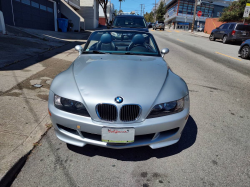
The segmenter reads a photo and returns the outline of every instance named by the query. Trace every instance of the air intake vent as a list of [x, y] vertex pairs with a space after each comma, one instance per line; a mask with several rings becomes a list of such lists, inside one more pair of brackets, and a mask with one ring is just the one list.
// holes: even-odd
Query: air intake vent
[[141, 108], [140, 107], [139, 105], [125, 105], [121, 108], [120, 113], [120, 120], [125, 122], [134, 121], [139, 117]]
[[116, 121], [117, 119], [117, 110], [116, 106], [109, 104], [98, 104], [96, 108], [96, 111], [98, 116], [101, 120], [110, 121]]

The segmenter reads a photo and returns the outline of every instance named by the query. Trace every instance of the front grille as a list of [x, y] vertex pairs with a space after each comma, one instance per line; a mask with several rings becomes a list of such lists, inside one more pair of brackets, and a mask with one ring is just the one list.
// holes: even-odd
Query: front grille
[[106, 121], [116, 121], [117, 119], [117, 110], [116, 106], [109, 104], [98, 104], [96, 108], [96, 111], [99, 118]]
[[125, 105], [121, 108], [120, 113], [120, 120], [125, 122], [134, 121], [139, 117], [141, 108], [140, 107], [139, 105]]

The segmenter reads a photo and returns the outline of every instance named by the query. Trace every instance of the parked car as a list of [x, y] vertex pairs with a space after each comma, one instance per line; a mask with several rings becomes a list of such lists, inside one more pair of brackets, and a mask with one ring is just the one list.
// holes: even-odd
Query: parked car
[[148, 24], [148, 28], [152, 28], [152, 23], [149, 22]]
[[111, 29], [128, 30], [135, 30], [144, 31], [148, 32], [148, 28], [145, 20], [143, 16], [133, 15], [117, 15], [114, 20], [113, 25], [112, 23]]
[[213, 41], [217, 39], [222, 39], [223, 43], [225, 44], [231, 42], [240, 42], [250, 39], [250, 26], [249, 24], [237, 23], [225, 23], [213, 30], [212, 31], [209, 38], [212, 42]]
[[250, 39], [247, 40], [242, 43], [238, 52], [241, 56], [241, 58], [246, 59], [248, 59], [250, 56]]
[[87, 41], [83, 49], [80, 45], [75, 47], [79, 54], [77, 58], [66, 71], [62, 72], [54, 78], [50, 88], [48, 106], [51, 120], [58, 138], [67, 143], [82, 147], [88, 144], [110, 148], [118, 149], [145, 146], [149, 146], [153, 149], [156, 149], [174, 144], [179, 141], [188, 118], [190, 110], [189, 91], [186, 83], [170, 69], [163, 56], [170, 51], [166, 48], [160, 51], [152, 34], [148, 32], [137, 31], [109, 30], [102, 30], [93, 32]]
[[160, 21], [158, 21], [154, 24], [153, 29], [154, 30], [158, 30], [156, 29], [165, 30], [165, 23]]
[[204, 32], [204, 26], [197, 28], [197, 32]]

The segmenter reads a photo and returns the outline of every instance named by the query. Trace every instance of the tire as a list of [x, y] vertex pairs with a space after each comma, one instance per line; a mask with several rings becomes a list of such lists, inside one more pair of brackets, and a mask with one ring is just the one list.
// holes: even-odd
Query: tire
[[215, 41], [214, 34], [212, 32], [209, 37], [210, 42], [211, 41]]
[[228, 41], [227, 37], [228, 39], [227, 35], [224, 35], [222, 40], [223, 42], [223, 44], [227, 44], [228, 42]]
[[250, 54], [250, 50], [249, 46], [245, 45], [244, 48], [243, 46], [240, 52], [241, 58], [246, 59], [248, 59]]

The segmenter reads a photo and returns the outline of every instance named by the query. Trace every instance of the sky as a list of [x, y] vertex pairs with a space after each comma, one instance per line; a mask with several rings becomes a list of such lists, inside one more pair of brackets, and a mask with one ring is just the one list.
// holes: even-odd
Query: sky
[[[151, 12], [152, 8], [153, 8], [155, 1], [155, 0], [125, 0], [125, 1], [121, 3], [121, 10], [122, 8], [123, 12], [126, 12], [137, 11], [137, 13], [141, 14], [141, 5], [139, 4], [144, 4], [145, 8], [144, 13], [149, 12], [147, 13]], [[111, 0], [111, 1], [114, 5], [115, 9], [117, 9], [119, 11], [120, 4], [118, 0]], [[159, 1], [160, 0], [156, 0], [156, 3]]]
[[[145, 6], [145, 11], [144, 9], [145, 14], [147, 12], [151, 12], [152, 9], [154, 5], [155, 1], [155, 0], [125, 0], [125, 1], [121, 3], [121, 9], [124, 11], [122, 12], [126, 12], [137, 11], [140, 15], [141, 11], [141, 5], [139, 4], [144, 4]], [[119, 11], [120, 4], [118, 0], [111, 0], [111, 1], [114, 5], [115, 9], [117, 9]], [[158, 0], [156, 0], [156, 2], [157, 4]]]

